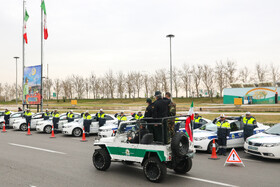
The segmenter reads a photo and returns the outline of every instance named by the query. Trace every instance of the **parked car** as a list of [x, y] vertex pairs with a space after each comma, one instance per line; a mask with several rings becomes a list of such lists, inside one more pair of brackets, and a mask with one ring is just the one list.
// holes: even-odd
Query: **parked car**
[[[82, 117], [79, 121], [67, 123], [68, 124], [63, 125], [62, 129], [62, 133], [66, 135], [72, 135], [76, 137], [78, 137], [82, 135], [83, 129], [83, 119]], [[99, 124], [95, 115], [92, 115], [92, 122], [90, 126], [90, 134], [97, 134], [99, 130]], [[105, 117], [106, 119], [106, 124], [105, 122], [104, 126], [115, 124], [113, 125], [117, 125], [118, 121], [113, 115], [108, 115], [108, 113]]]
[[[5, 127], [7, 128], [11, 128], [9, 129], [13, 128], [13, 125], [14, 121], [20, 118], [22, 118], [24, 113], [22, 112], [17, 112], [13, 113], [11, 112], [9, 124], [10, 125]], [[4, 122], [5, 122], [4, 117], [4, 116], [0, 118], [0, 127], [1, 129]]]
[[[50, 120], [43, 120], [37, 123], [36, 127], [36, 131], [39, 132], [43, 132], [48, 133], [48, 134], [52, 132], [52, 119], [48, 119]], [[62, 126], [67, 123], [68, 123], [67, 117], [66, 113], [64, 113], [60, 115], [60, 117], [58, 125], [58, 131], [62, 131]], [[78, 121], [81, 117], [81, 114], [79, 113], [74, 113], [74, 121]]]
[[[27, 131], [28, 129], [28, 124], [26, 124], [26, 120], [23, 116], [22, 118], [19, 118], [14, 121], [13, 125], [13, 129], [16, 130]], [[37, 126], [38, 122], [43, 121], [43, 115], [44, 113], [42, 112], [38, 112], [40, 113], [34, 113], [36, 114], [32, 115], [30, 126], [30, 129], [36, 129], [36, 124]]]
[[[216, 150], [218, 150], [217, 137], [217, 127], [216, 122], [217, 122], [219, 118], [217, 118], [210, 122], [204, 125], [200, 128], [193, 131], [194, 145], [195, 149], [197, 150], [206, 151], [210, 153], [212, 152], [213, 139], [217, 140], [216, 141]], [[227, 148], [232, 148], [243, 147], [244, 145], [243, 124], [239, 119], [241, 118], [237, 117], [226, 117], [227, 121], [230, 123], [231, 131], [228, 139], [227, 140]], [[259, 126], [255, 129], [254, 130], [254, 134], [256, 134], [264, 131], [270, 127], [257, 122], [257, 126]]]
[[245, 142], [244, 145], [245, 152], [249, 154], [266, 158], [276, 159], [280, 159], [280, 122], [272, 127], [266, 130], [261, 133], [248, 137]]

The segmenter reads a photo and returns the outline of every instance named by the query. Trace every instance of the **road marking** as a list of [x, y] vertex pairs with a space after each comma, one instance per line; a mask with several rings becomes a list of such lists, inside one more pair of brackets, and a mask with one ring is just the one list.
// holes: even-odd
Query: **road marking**
[[[199, 178], [193, 177], [181, 175], [178, 175], [170, 172], [166, 172], [170, 175], [183, 178], [194, 180], [202, 182], [209, 183], [222, 186], [234, 187], [238, 187], [238, 186], [225, 183], [215, 181]], [[138, 169], [142, 169], [140, 170], [144, 169], [142, 167], [134, 166], [128, 166], [130, 167], [136, 168]]]
[[67, 154], [62, 152], [51, 150], [41, 148], [35, 147], [24, 145], [17, 144], [13, 143], [8, 143], [11, 145], [20, 147], [32, 149], [37, 150], [48, 152], [52, 153], [63, 154]]

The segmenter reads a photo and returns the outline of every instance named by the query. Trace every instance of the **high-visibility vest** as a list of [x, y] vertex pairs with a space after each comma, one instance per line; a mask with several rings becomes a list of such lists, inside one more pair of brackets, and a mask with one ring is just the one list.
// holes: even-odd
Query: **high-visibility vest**
[[138, 115], [137, 113], [134, 118], [137, 120], [144, 118], [144, 116], [143, 115], [139, 116]]
[[245, 116], [243, 119], [244, 126], [245, 125], [254, 125], [255, 119], [254, 117], [250, 117], [248, 120]]
[[52, 114], [53, 118], [59, 118], [60, 117], [59, 113], [53, 114], [55, 113]]
[[51, 113], [47, 112], [49, 113], [45, 112], [44, 115], [45, 116], [50, 117], [51, 115]]
[[30, 112], [25, 112], [25, 114], [23, 115], [28, 116], [32, 116], [32, 113]]
[[85, 120], [92, 120], [92, 116], [91, 115], [87, 115], [87, 117], [84, 113], [83, 118]]
[[117, 116], [117, 119], [120, 121], [127, 121], [127, 117], [125, 116], [119, 116], [121, 115]]
[[175, 118], [175, 124], [179, 122], [179, 118]]
[[72, 113], [68, 113], [67, 117], [70, 118], [74, 118], [74, 114]]
[[196, 123], [200, 123], [200, 120], [203, 118], [200, 116], [196, 117], [194, 117], [194, 122]]
[[230, 129], [230, 123], [226, 121], [225, 120], [222, 124], [219, 120], [216, 125], [217, 125], [218, 128], [221, 128]]
[[10, 115], [11, 113], [12, 112], [8, 111], [3, 114], [5, 115]]
[[99, 112], [98, 114], [98, 118], [105, 118], [105, 113], [100, 114]]

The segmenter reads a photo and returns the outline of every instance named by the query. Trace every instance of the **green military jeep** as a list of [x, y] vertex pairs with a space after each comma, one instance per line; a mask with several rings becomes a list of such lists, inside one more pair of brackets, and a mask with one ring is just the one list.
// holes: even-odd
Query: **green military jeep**
[[167, 168], [172, 169], [177, 173], [184, 174], [192, 169], [192, 158], [195, 153], [194, 144], [191, 142], [186, 134], [181, 132], [176, 132], [169, 143], [164, 143], [164, 138], [162, 135], [162, 141], [154, 141], [153, 133], [147, 133], [141, 137], [138, 134], [139, 139], [139, 143], [130, 143], [129, 139], [134, 138], [136, 133], [140, 131], [140, 127], [161, 127], [163, 135], [168, 121], [173, 120], [177, 117], [160, 118], [161, 122], [149, 122], [154, 120], [146, 118], [136, 121], [122, 122], [119, 126], [116, 135], [112, 137], [102, 138], [99, 140], [95, 141], [94, 146], [99, 146], [100, 148], [95, 150], [93, 154], [93, 165], [99, 170], [106, 171], [110, 166], [112, 161], [116, 161], [123, 162], [127, 164], [140, 163], [143, 167], [144, 174], [149, 181], [156, 182], [160, 182], [165, 176], [167, 172]]

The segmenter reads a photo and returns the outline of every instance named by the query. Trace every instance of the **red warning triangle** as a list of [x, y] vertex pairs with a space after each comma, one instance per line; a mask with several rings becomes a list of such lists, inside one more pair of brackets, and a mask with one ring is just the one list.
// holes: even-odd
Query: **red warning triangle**
[[238, 154], [234, 148], [233, 148], [230, 153], [225, 163], [225, 164], [230, 163], [242, 164], [244, 167], [244, 165]]

